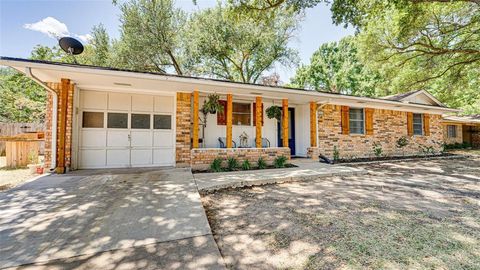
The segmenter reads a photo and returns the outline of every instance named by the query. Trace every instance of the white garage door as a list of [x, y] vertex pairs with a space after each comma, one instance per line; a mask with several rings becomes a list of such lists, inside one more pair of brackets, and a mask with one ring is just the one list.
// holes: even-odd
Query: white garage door
[[167, 166], [174, 165], [175, 160], [173, 123], [174, 100], [173, 96], [156, 96], [90, 91], [80, 91], [80, 117], [79, 164], [78, 168], [105, 168], [128, 167], [157, 166]]

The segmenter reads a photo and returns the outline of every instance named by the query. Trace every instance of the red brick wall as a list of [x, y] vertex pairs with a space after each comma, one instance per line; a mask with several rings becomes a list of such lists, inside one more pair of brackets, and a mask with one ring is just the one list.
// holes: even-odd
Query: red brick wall
[[[65, 141], [65, 166], [70, 169], [71, 166], [72, 145], [73, 117], [73, 108], [74, 87], [71, 83], [68, 90], [67, 101], [62, 100], [61, 95], [59, 95], [61, 87], [61, 83], [47, 83], [49, 87], [53, 89], [57, 92], [58, 96], [58, 104], [57, 108], [60, 108], [62, 106], [63, 102], [67, 102], [67, 113]], [[53, 101], [53, 95], [48, 91], [47, 98], [47, 103], [45, 123], [46, 127], [45, 134], [45, 168], [50, 168], [52, 163], [51, 157], [52, 145], [52, 129], [51, 131], [52, 123]], [[59, 138], [60, 130], [58, 129], [60, 118], [57, 117], [57, 146], [59, 142]], [[57, 152], [57, 158], [58, 156], [58, 150]]]
[[[381, 145], [384, 155], [389, 156], [413, 155], [422, 154], [421, 146], [432, 146], [436, 152], [441, 151], [443, 142], [443, 128], [440, 115], [430, 115], [430, 136], [407, 136], [407, 112], [388, 110], [375, 109], [373, 115], [374, 135], [342, 134], [341, 127], [341, 107], [334, 105], [328, 105], [323, 108], [323, 115], [318, 118], [318, 149], [309, 149], [310, 156], [314, 158], [318, 158], [318, 154], [322, 154], [332, 159], [335, 146], [339, 152], [341, 158], [348, 159], [374, 156], [373, 146], [375, 143]], [[397, 140], [403, 136], [408, 138], [409, 143], [403, 150], [396, 147]]]
[[215, 158], [221, 158], [225, 160], [231, 157], [235, 158], [239, 161], [240, 165], [244, 160], [248, 159], [254, 167], [261, 156], [268, 164], [272, 164], [273, 160], [278, 157], [283, 155], [290, 159], [290, 149], [287, 147], [273, 147], [271, 148], [228, 148], [230, 149], [222, 148], [200, 148], [191, 150], [191, 167], [194, 169], [207, 169]]
[[177, 93], [176, 120], [176, 166], [181, 167], [190, 165], [191, 134], [191, 93]]

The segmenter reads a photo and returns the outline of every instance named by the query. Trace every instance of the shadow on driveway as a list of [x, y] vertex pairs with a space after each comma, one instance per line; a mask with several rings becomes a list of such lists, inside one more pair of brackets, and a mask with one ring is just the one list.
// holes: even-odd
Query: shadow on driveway
[[106, 269], [124, 267], [129, 269], [136, 268], [180, 268], [184, 269], [215, 268], [222, 268], [221, 257], [215, 244], [190, 171], [186, 169], [144, 169], [122, 170], [81, 171], [65, 175], [47, 176], [0, 194], [0, 267], [49, 262], [49, 266], [62, 265], [66, 268], [99, 268]]

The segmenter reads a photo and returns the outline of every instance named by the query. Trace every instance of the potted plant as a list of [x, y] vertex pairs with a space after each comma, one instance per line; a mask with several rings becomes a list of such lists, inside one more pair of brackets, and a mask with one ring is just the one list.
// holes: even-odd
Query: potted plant
[[38, 161], [38, 153], [34, 150], [33, 149], [29, 152], [28, 157], [29, 164], [27, 164], [27, 168], [28, 167], [31, 174], [32, 174], [36, 173], [38, 165], [37, 163]]

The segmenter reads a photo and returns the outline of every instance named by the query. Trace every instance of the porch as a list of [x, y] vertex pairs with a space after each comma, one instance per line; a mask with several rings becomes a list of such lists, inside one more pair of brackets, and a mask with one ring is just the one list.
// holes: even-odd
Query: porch
[[[191, 109], [192, 113], [191, 132], [192, 137], [191, 142], [190, 165], [195, 169], [204, 169], [216, 158], [226, 159], [232, 157], [242, 161], [248, 159], [251, 163], [255, 164], [259, 158], [263, 158], [270, 165], [276, 157], [285, 156], [290, 159], [292, 157], [307, 157], [309, 147], [316, 146], [317, 136], [317, 102], [298, 98], [292, 101], [287, 98], [276, 98], [257, 93], [259, 95], [202, 92], [195, 90], [192, 94]], [[210, 95], [216, 95], [223, 110], [212, 113], [204, 113], [203, 104], [208, 101]], [[280, 119], [271, 118], [267, 117], [267, 109], [274, 106], [278, 107], [281, 112]]]

